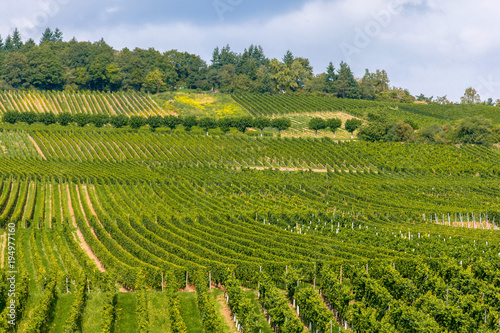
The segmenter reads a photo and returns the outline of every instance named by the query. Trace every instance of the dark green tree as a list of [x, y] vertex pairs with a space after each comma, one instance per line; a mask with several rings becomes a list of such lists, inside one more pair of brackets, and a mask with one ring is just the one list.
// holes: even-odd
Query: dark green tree
[[242, 116], [244, 117], [235, 118], [234, 120], [233, 127], [237, 128], [236, 129], [244, 134], [246, 132], [247, 128], [251, 127], [253, 124], [253, 118], [249, 116]]
[[[354, 118], [352, 118], [345, 121], [345, 128], [350, 134], [351, 132], [351, 140], [353, 137], [353, 133], [362, 125], [362, 121], [358, 119]], [[385, 136], [385, 133], [384, 134]]]
[[162, 124], [162, 117], [152, 115], [147, 118], [147, 123], [149, 127], [150, 131], [155, 132], [157, 128], [161, 126]]
[[63, 35], [62, 31], [60, 31], [57, 27], [53, 33], [53, 37], [52, 41], [55, 42], [62, 42], [63, 40]]
[[291, 51], [289, 50], [288, 49], [282, 60], [285, 65], [289, 67], [291, 66], [295, 59], [295, 58]]
[[28, 68], [28, 60], [24, 54], [17, 52], [11, 52], [6, 57], [2, 65], [2, 77], [6, 82], [8, 84], [15, 88], [20, 88], [24, 87], [28, 84], [27, 82], [29, 69]]
[[271, 121], [269, 118], [265, 117], [258, 117], [253, 120], [253, 126], [261, 131], [261, 138], [263, 135], [263, 130], [268, 127], [271, 127]]
[[115, 128], [121, 128], [127, 126], [129, 123], [129, 118], [126, 116], [122, 114], [118, 114], [120, 115], [111, 116], [109, 121], [111, 125]]
[[457, 124], [456, 131], [456, 135], [458, 143], [473, 144], [485, 145], [489, 145], [492, 131], [492, 125], [491, 120], [485, 118], [481, 116], [477, 116], [475, 117], [467, 118], [462, 120]]
[[77, 113], [73, 115], [73, 119], [77, 124], [77, 126], [82, 127], [86, 126], [86, 125], [90, 124], [91, 120], [91, 116], [89, 114], [83, 113]]
[[331, 118], [326, 120], [326, 126], [333, 134], [333, 138], [335, 138], [335, 134], [338, 129], [341, 128], [342, 124], [342, 120], [338, 118]]
[[224, 134], [227, 134], [230, 130], [234, 123], [234, 120], [231, 118], [225, 117], [227, 118], [222, 118], [217, 120], [217, 125], [221, 130]]
[[286, 130], [292, 126], [291, 121], [289, 118], [283, 117], [279, 117], [281, 118], [276, 118], [272, 119], [271, 123], [271, 127], [276, 128], [279, 132], [279, 136], [281, 133], [281, 131]]
[[28, 112], [24, 112], [20, 113], [19, 117], [19, 121], [27, 123], [29, 125], [30, 125], [38, 121], [39, 118], [37, 113], [32, 111]]
[[145, 125], [146, 125], [146, 118], [139, 116], [134, 116], [136, 115], [132, 116], [131, 116], [129, 120], [129, 126], [133, 129], [138, 129]]
[[55, 114], [51, 112], [46, 112], [48, 113], [42, 113], [38, 115], [38, 121], [44, 124], [44, 125], [48, 125], [55, 124], [57, 120]]
[[54, 50], [48, 44], [44, 44], [41, 46], [36, 46], [29, 51], [26, 55], [28, 59], [27, 79], [33, 87], [45, 90], [54, 90], [61, 89], [63, 84], [62, 75], [62, 65]]
[[64, 126], [66, 126], [70, 123], [73, 122], [73, 117], [71, 113], [67, 112], [62, 112], [64, 113], [60, 113], [56, 116], [56, 120], [60, 125]]
[[335, 83], [338, 77], [334, 66], [332, 62], [330, 62], [327, 68], [326, 72], [325, 81], [326, 79], [327, 92], [332, 93], [334, 93], [335, 89]]
[[106, 124], [109, 123], [109, 117], [107, 114], [97, 113], [99, 114], [94, 114], [90, 115], [90, 123], [94, 125], [94, 126], [98, 128], [102, 127]]
[[182, 120], [180, 117], [172, 115], [164, 116], [162, 121], [164, 126], [168, 127], [170, 130], [170, 134], [172, 134], [173, 130], [176, 129], [177, 126], [182, 124], [183, 121]]
[[54, 35], [50, 28], [46, 28], [46, 29], [42, 35], [40, 42], [40, 45], [47, 42], [53, 42], [54, 40]]
[[207, 137], [209, 134], [209, 129], [213, 129], [217, 127], [217, 123], [216, 120], [210, 117], [203, 117], [198, 120], [198, 126], [202, 128], [206, 133]]
[[15, 124], [20, 119], [20, 115], [19, 112], [9, 110], [2, 115], [2, 121], [5, 123]]
[[197, 126], [198, 122], [197, 118], [194, 116], [188, 116], [184, 118], [182, 124], [184, 126], [185, 130], [189, 133], [191, 132], [192, 127]]
[[320, 130], [327, 128], [327, 126], [326, 121], [322, 118], [318, 117], [314, 117], [310, 119], [308, 123], [308, 128], [315, 131], [315, 137], [317, 137], [317, 133], [319, 129]]
[[345, 63], [341, 62], [337, 80], [336, 80], [334, 85], [336, 93], [337, 93], [338, 97], [345, 98], [349, 98], [353, 99], [355, 98], [359, 98], [359, 86], [349, 66]]
[[15, 51], [20, 50], [23, 45], [23, 44], [20, 32], [19, 31], [16, 27], [12, 35], [12, 51]]

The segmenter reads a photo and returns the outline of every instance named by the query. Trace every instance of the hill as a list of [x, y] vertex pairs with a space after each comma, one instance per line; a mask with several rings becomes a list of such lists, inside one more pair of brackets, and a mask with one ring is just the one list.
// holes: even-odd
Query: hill
[[357, 117], [365, 118], [368, 111], [382, 112], [393, 121], [402, 121], [410, 119], [422, 127], [431, 123], [443, 124], [469, 117], [481, 115], [491, 120], [495, 123], [500, 123], [500, 108], [494, 106], [462, 104], [452, 104], [448, 105], [413, 103], [402, 103], [380, 102], [321, 96], [287, 94], [275, 95], [251, 94], [232, 94], [234, 99], [254, 116], [267, 116], [326, 111], [347, 113]]
[[128, 116], [135, 115], [145, 116], [154, 115], [165, 115], [170, 114], [157, 105], [153, 99], [148, 95], [136, 93], [112, 93], [90, 92], [64, 92], [42, 91], [10, 90], [12, 91], [0, 91], [0, 112], [5, 112], [9, 110], [24, 112], [34, 111], [38, 113], [49, 112], [57, 114], [64, 112], [75, 113], [84, 113], [95, 114], [100, 113], [112, 115], [124, 114]]
[[[209, 282], [255, 288], [260, 284], [261, 300], [253, 303], [256, 309], [296, 302], [307, 316], [301, 324], [357, 327], [366, 319], [351, 314], [361, 304], [377, 314], [365, 324], [375, 328], [379, 323], [378, 316], [397, 331], [427, 331], [419, 326], [422, 321], [439, 331], [453, 327], [425, 306], [454, 307], [453, 320], [466, 320], [468, 327], [495, 330], [499, 316], [495, 303], [500, 290], [496, 273], [500, 264], [498, 232], [500, 155], [497, 151], [482, 147], [427, 146], [416, 144], [351, 142], [338, 144], [331, 139], [265, 138], [155, 133], [85, 127], [75, 131], [49, 127], [45, 129], [4, 130], [0, 136], [3, 146], [0, 157], [1, 221], [4, 228], [14, 224], [18, 244], [16, 258], [20, 271], [29, 274], [29, 300], [20, 324], [23, 329], [35, 324], [34, 312], [41, 311], [38, 302], [50, 296], [42, 281], [53, 281], [56, 298], [40, 303], [62, 309], [77, 305], [79, 285], [92, 290], [83, 314], [108, 307], [123, 314], [115, 323], [119, 330], [134, 331], [141, 323], [139, 317], [150, 312], [149, 325], [156, 327], [183, 323], [198, 330], [204, 317], [197, 315], [212, 303], [199, 303], [199, 295], [180, 295], [172, 289], [196, 287], [200, 295]], [[281, 301], [272, 306], [265, 293], [283, 282], [295, 286], [299, 278], [301, 282], [288, 298], [279, 293]], [[108, 304], [109, 278], [123, 289], [138, 291], [129, 297], [110, 289], [119, 302]], [[140, 305], [157, 301], [158, 296], [171, 305], [168, 315]], [[307, 311], [306, 302], [316, 298], [327, 324]], [[68, 311], [57, 311], [48, 322], [58, 325], [71, 320]], [[369, 281], [375, 297], [384, 297], [391, 305], [391, 310], [362, 291]], [[324, 297], [337, 311], [336, 318], [311, 285], [321, 285]], [[481, 307], [481, 319], [476, 319], [464, 306], [465, 299], [471, 307]], [[400, 311], [413, 318], [411, 322], [398, 320]], [[353, 302], [341, 307], [340, 302], [347, 294]], [[169, 293], [163, 294], [162, 279], [168, 280]], [[243, 317], [236, 303], [230, 303], [234, 312]], [[191, 313], [176, 318], [175, 311]], [[81, 273], [92, 281], [80, 280]], [[472, 282], [476, 288], [462, 288]], [[105, 319], [94, 324], [101, 328]], [[274, 325], [285, 325], [275, 318]], [[142, 292], [146, 287], [157, 292]]]

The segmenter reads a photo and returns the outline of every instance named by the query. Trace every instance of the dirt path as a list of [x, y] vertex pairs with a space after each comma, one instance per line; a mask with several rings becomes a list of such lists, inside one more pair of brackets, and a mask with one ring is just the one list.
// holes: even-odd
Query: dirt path
[[28, 135], [28, 137], [35, 147], [35, 148], [39, 154], [42, 158], [43, 160], [47, 160], [47, 159], [40, 148], [36, 142], [31, 136], [32, 135]]
[[221, 306], [221, 313], [225, 321], [230, 328], [232, 332], [236, 333], [238, 332], [235, 325], [231, 311], [224, 297], [224, 294], [222, 294], [217, 297], [218, 302]]
[[94, 216], [102, 227], [102, 224], [99, 218], [94, 209], [89, 195], [87, 186], [86, 185], [82, 185], [82, 195], [83, 195], [92, 214]]
[[1, 262], [0, 266], [2, 269], [4, 268], [5, 254], [6, 249], [7, 245], [7, 235], [5, 232], [4, 234], [0, 236], [1, 243], [0, 248], [1, 258]]
[[100, 261], [97, 257], [93, 252], [90, 247], [85, 240], [83, 235], [81, 231], [78, 227], [76, 223], [76, 220], [74, 212], [71, 201], [71, 196], [69, 187], [68, 183], [67, 188], [68, 199], [70, 218], [71, 216], [73, 227], [77, 228], [76, 235], [76, 237], [74, 233], [75, 240], [79, 243], [81, 247], [92, 260], [94, 261], [98, 268], [101, 272], [105, 272], [106, 270]]

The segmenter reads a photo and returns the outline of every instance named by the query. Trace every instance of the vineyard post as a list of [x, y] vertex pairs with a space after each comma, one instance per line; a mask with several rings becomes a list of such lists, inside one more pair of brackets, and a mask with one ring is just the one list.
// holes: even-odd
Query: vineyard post
[[186, 289], [188, 286], [188, 271], [186, 271], [186, 275], [185, 286]]
[[[258, 297], [260, 300], [260, 280], [258, 283]], [[260, 266], [259, 271], [260, 272], [262, 272], [262, 266]]]
[[87, 280], [88, 293], [90, 293], [90, 285], [88, 277]]
[[212, 291], [211, 278], [211, 271], [209, 271], [209, 290]]
[[68, 282], [68, 277], [66, 277], [66, 285], [67, 295], [69, 293]]
[[162, 279], [161, 284], [162, 292], [164, 292], [164, 274], [162, 271], [161, 277]]

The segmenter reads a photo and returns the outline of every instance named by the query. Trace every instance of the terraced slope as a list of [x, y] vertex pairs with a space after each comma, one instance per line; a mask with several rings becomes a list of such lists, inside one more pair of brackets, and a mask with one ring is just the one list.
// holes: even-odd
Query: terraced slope
[[[30, 297], [17, 299], [22, 313], [18, 330], [26, 333], [81, 324], [96, 332], [111, 325], [124, 332], [140, 331], [140, 327], [187, 327], [221, 333], [222, 318], [208, 286], [216, 284], [234, 287], [228, 292], [230, 309], [247, 332], [266, 321], [255, 314], [255, 301], [242, 294], [242, 285], [259, 293], [257, 311], [264, 308], [273, 328], [300, 333], [305, 327], [311, 331], [384, 329], [401, 332], [498, 331], [500, 315], [498, 309], [500, 253], [498, 222], [500, 208], [499, 151], [482, 147], [423, 146], [388, 143], [337, 143], [330, 138], [321, 140], [188, 135], [100, 130], [56, 131], [2, 132], [3, 141], [21, 137], [22, 146], [16, 151], [11, 141], [0, 161], [0, 224], [15, 231], [17, 245], [15, 257], [19, 275], [19, 289]], [[91, 308], [104, 314], [94, 325], [86, 320]], [[177, 289], [192, 290], [194, 284], [198, 293], [179, 297]], [[7, 296], [3, 292], [0, 304], [5, 316]], [[151, 304], [163, 304], [166, 313], [158, 312]], [[151, 291], [166, 293], [159, 301]], [[131, 294], [116, 293], [117, 288], [135, 292]], [[5, 264], [9, 261], [8, 251], [3, 250]], [[121, 314], [113, 324], [113, 311]]]

